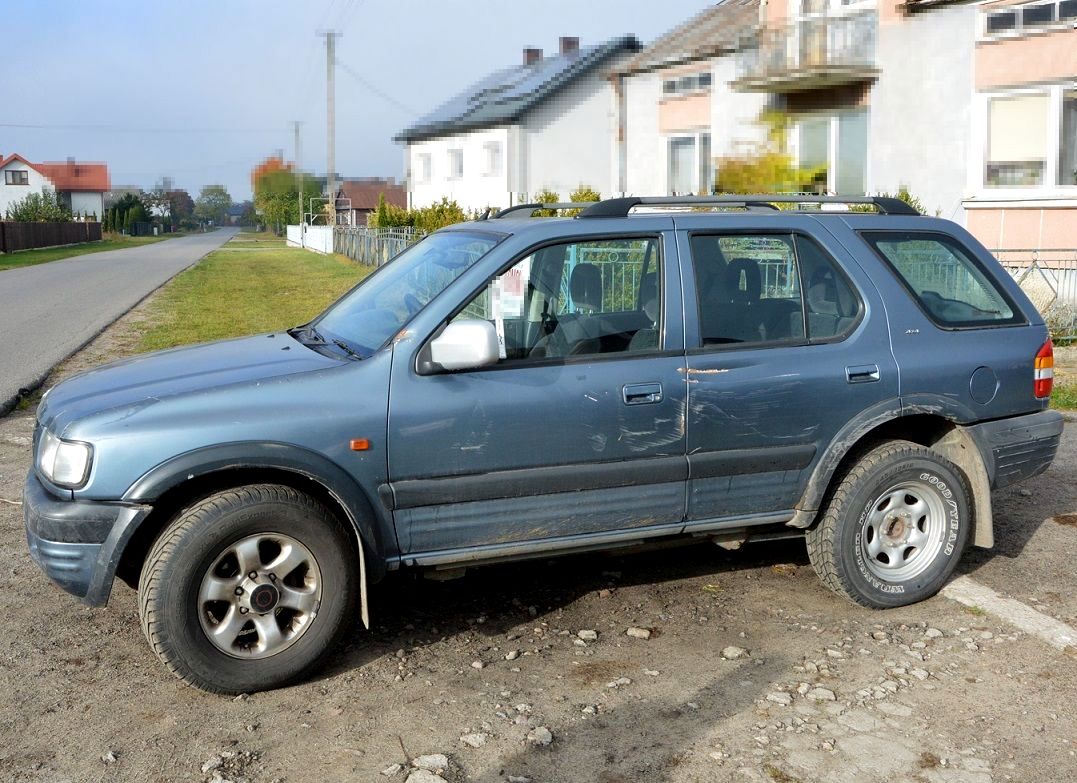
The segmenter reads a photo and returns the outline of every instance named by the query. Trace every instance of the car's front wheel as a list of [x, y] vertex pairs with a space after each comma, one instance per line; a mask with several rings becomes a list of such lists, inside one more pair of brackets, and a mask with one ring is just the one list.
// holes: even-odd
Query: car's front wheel
[[353, 624], [358, 588], [353, 539], [339, 521], [317, 501], [287, 486], [251, 485], [221, 492], [204, 499], [182, 512], [155, 542], [143, 566], [139, 587], [139, 607], [143, 630], [153, 650], [173, 673], [196, 688], [219, 693], [251, 692], [281, 686], [303, 677], [319, 664]]
[[934, 595], [945, 583], [956, 566], [968, 540], [972, 521], [969, 493], [964, 477], [956, 466], [932, 450], [908, 441], [889, 441], [865, 453], [846, 472], [830, 496], [817, 524], [806, 532], [809, 559], [825, 585], [856, 603], [875, 608], [887, 608], [915, 603]]

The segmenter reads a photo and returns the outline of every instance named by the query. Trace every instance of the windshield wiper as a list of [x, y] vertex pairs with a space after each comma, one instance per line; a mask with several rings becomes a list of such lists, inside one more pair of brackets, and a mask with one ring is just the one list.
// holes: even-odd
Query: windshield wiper
[[334, 338], [331, 342], [341, 349], [352, 358], [361, 360], [363, 357], [351, 348], [347, 343], [340, 339]]

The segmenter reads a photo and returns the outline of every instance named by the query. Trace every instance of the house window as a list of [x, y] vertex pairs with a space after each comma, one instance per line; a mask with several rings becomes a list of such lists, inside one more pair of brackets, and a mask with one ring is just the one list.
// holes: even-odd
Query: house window
[[432, 162], [430, 153], [421, 153], [416, 156], [416, 171], [417, 181], [422, 182], [430, 182], [432, 175]]
[[862, 195], [866, 192], [867, 176], [868, 116], [866, 110], [844, 111], [831, 115], [818, 115], [805, 117], [797, 123], [797, 161], [800, 168], [814, 171], [813, 190], [847, 196]]
[[8, 185], [29, 185], [28, 171], [26, 170], [5, 170], [5, 183]]
[[1059, 184], [1065, 186], [1077, 186], [1077, 89], [1067, 89], [1062, 91], [1062, 117], [1061, 121], [1062, 131], [1059, 160]]
[[988, 103], [988, 145], [985, 175], [985, 184], [990, 187], [1012, 187], [1043, 185], [1048, 149], [1048, 119], [1051, 96], [1047, 93], [1034, 93], [991, 98]]
[[485, 167], [485, 172], [486, 176], [501, 176], [503, 169], [503, 150], [501, 142], [497, 141], [493, 141], [484, 143]]
[[692, 195], [711, 192], [714, 184], [714, 169], [711, 157], [711, 138], [709, 133], [671, 137], [668, 141], [668, 194], [673, 195]]
[[680, 76], [675, 78], [670, 78], [663, 81], [662, 91], [664, 96], [677, 96], [709, 91], [713, 82], [712, 74], [708, 71]]
[[448, 152], [449, 177], [453, 179], [458, 179], [463, 177], [464, 170], [463, 161], [463, 149], [450, 149]]
[[1052, 0], [1048, 2], [1040, 2], [993, 11], [985, 11], [983, 18], [983, 33], [985, 37], [1004, 36], [1012, 36], [1044, 29], [1061, 28], [1077, 18], [1077, 0]]

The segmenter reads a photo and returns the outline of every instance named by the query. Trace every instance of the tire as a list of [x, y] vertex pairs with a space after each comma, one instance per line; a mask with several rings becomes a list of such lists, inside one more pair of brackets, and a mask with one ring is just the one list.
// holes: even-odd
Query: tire
[[842, 477], [823, 509], [820, 521], [805, 534], [810, 561], [826, 587], [860, 605], [875, 608], [890, 608], [919, 602], [937, 593], [952, 574], [968, 541], [972, 523], [968, 484], [959, 468], [928, 448], [907, 441], [889, 441], [864, 453]]
[[189, 685], [209, 692], [231, 694], [272, 689], [300, 680], [322, 663], [353, 625], [359, 588], [354, 538], [332, 513], [308, 496], [287, 486], [249, 485], [211, 495], [182, 511], [154, 543], [142, 568], [138, 596], [142, 629], [152, 649], [170, 671]]

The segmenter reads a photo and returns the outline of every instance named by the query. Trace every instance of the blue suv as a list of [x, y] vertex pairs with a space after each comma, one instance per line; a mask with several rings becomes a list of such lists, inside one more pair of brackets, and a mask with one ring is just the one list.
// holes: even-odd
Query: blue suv
[[87, 372], [52, 388], [40, 402], [24, 507], [30, 554], [54, 582], [92, 606], [105, 604], [116, 576], [137, 587], [141, 624], [153, 650], [172, 672], [196, 687], [226, 694], [291, 683], [309, 673], [360, 618], [368, 627], [367, 585], [398, 569], [449, 569], [500, 561], [701, 536], [731, 549], [753, 540], [803, 535], [811, 561], [828, 588], [860, 604], [883, 609], [923, 600], [941, 589], [967, 545], [993, 546], [991, 491], [1045, 471], [1056, 453], [1063, 419], [1049, 407], [1053, 349], [1044, 321], [1012, 279], [974, 238], [952, 222], [921, 216], [898, 200], [759, 195], [678, 199], [624, 198], [571, 206], [578, 214], [536, 219], [531, 213], [567, 205], [529, 205], [432, 233], [368, 277], [316, 319], [292, 330], [136, 357]]

